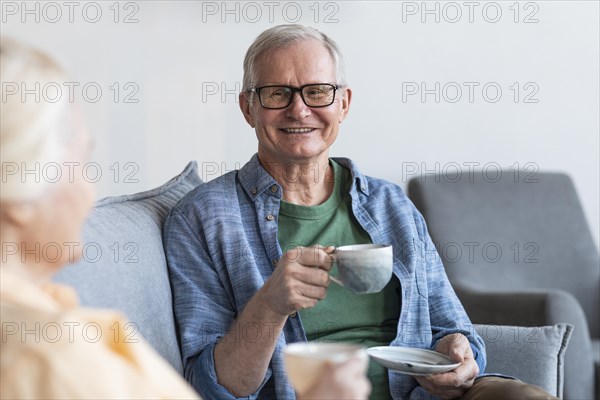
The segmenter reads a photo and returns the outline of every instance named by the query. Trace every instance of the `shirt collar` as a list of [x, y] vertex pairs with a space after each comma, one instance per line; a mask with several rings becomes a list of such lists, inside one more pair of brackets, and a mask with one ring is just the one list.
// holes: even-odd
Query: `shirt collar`
[[[280, 186], [273, 178], [263, 167], [260, 163], [257, 152], [239, 171], [238, 176], [240, 183], [248, 195], [253, 201], [265, 191], [269, 194], [281, 198], [282, 191]], [[274, 186], [277, 190], [273, 190]]]
[[[253, 201], [264, 192], [269, 195], [274, 196], [281, 199], [282, 193], [281, 187], [267, 171], [263, 167], [260, 163], [257, 152], [239, 171], [238, 176], [241, 185], [247, 194]], [[353, 182], [351, 187], [351, 191], [359, 191], [368, 196], [369, 192], [368, 181], [364, 175], [360, 172], [355, 162], [347, 158], [333, 158], [333, 160], [350, 170]]]
[[77, 295], [74, 289], [68, 286], [47, 282], [41, 285], [37, 285], [3, 267], [0, 270], [0, 287], [1, 299], [3, 303], [10, 303], [37, 309], [55, 312], [61, 310], [71, 309], [78, 306], [78, 300]]
[[360, 171], [357, 166], [355, 162], [347, 158], [339, 158], [335, 157], [332, 159], [339, 164], [347, 168], [351, 171], [352, 180], [353, 180], [351, 191], [357, 190], [361, 192], [368, 197], [369, 194], [369, 188], [368, 181], [364, 175]]

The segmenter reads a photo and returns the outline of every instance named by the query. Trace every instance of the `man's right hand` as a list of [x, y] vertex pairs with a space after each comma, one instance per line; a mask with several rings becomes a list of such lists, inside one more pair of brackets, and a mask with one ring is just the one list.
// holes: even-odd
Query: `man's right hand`
[[[328, 273], [332, 266], [333, 247], [312, 246], [314, 247], [299, 247], [286, 253], [279, 262], [273, 273], [263, 286], [248, 302], [228, 332], [215, 347], [214, 354], [216, 371], [219, 383], [237, 397], [246, 397], [255, 392], [263, 381], [279, 336], [290, 314], [298, 310], [313, 307], [319, 300], [324, 298], [330, 281]], [[257, 327], [255, 325], [268, 327], [262, 334], [250, 341], [245, 340], [245, 335], [239, 337], [238, 332], [246, 332], [249, 326]]]
[[262, 300], [276, 314], [286, 316], [298, 310], [314, 307], [320, 299], [325, 298], [330, 281], [328, 272], [332, 267], [333, 260], [331, 255], [335, 249], [331, 247], [314, 246], [310, 247], [298, 247], [289, 251], [280, 259], [274, 272], [259, 292]]

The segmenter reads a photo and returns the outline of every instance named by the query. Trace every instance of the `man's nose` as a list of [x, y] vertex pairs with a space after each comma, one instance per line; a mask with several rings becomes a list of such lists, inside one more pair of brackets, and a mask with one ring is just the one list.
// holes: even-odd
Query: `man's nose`
[[302, 119], [307, 117], [311, 113], [311, 109], [306, 105], [301, 97], [300, 92], [293, 92], [292, 95], [292, 100], [290, 104], [287, 109], [287, 115], [292, 118], [297, 119]]

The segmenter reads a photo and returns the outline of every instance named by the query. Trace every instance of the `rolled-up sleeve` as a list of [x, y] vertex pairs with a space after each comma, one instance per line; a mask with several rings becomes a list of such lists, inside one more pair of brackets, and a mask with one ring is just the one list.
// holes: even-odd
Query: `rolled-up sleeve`
[[[214, 351], [215, 343], [211, 343], [204, 347], [199, 357], [195, 360], [190, 360], [189, 365], [189, 370], [186, 371], [186, 377], [195, 388], [201, 387], [206, 389], [206, 394], [202, 393], [206, 399], [238, 399], [233, 395], [224, 387], [218, 383], [217, 376], [214, 365]], [[272, 374], [269, 368], [262, 383], [256, 391], [243, 399], [256, 399], [264, 385], [270, 378]]]

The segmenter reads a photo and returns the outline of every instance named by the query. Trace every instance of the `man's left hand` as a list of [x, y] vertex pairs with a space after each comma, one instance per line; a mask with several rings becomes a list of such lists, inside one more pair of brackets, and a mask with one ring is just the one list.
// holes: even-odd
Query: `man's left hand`
[[479, 373], [479, 368], [474, 359], [474, 356], [468, 340], [464, 335], [458, 333], [448, 335], [442, 338], [436, 347], [436, 351], [449, 356], [452, 361], [462, 364], [451, 372], [430, 375], [426, 376], [415, 376], [415, 378], [424, 389], [436, 396], [443, 399], [453, 399], [462, 396], [473, 384], [475, 378]]

